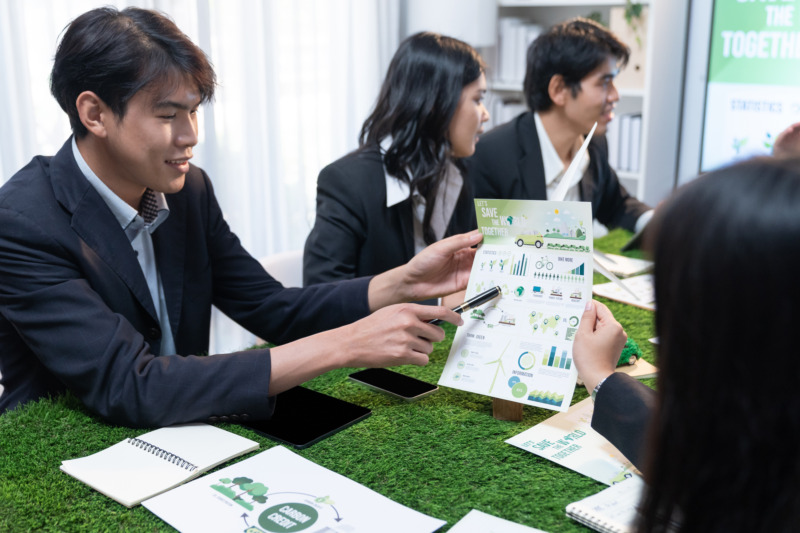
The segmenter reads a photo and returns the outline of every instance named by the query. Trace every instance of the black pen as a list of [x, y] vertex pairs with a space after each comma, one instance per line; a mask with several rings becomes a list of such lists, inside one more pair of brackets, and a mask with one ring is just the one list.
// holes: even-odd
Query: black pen
[[[496, 286], [466, 301], [453, 309], [452, 310], [460, 314], [466, 311], [479, 306], [500, 295], [502, 291], [499, 286]], [[442, 319], [433, 319], [427, 322], [434, 325], [438, 325], [444, 322]]]

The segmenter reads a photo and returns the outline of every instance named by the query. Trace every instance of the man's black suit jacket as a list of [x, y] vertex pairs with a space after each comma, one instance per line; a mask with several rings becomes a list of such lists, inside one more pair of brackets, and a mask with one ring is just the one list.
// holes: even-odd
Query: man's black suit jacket
[[[306, 241], [304, 253], [304, 285], [378, 274], [406, 263], [414, 256], [414, 230], [412, 214], [412, 202], [410, 198], [386, 208], [385, 170], [379, 148], [375, 146], [357, 150], [325, 167], [319, 174], [317, 186], [317, 204], [315, 224]], [[476, 228], [477, 224], [473, 199], [466, 179], [444, 236], [466, 232]]]
[[274, 343], [282, 343], [356, 320], [368, 313], [367, 290], [369, 279], [302, 289], [284, 289], [243, 248], [224, 220], [206, 173], [192, 165], [181, 192], [167, 195], [170, 217], [153, 233], [153, 243], [178, 356], [159, 355], [161, 332], [150, 293], [131, 244], [107, 205], [81, 172], [73, 156], [70, 139], [53, 158], [38, 156], [0, 188], [0, 371], [5, 389], [0, 399], [0, 412], [29, 400], [66, 388], [74, 392], [91, 410], [112, 421], [132, 425], [167, 425], [180, 422], [270, 417], [273, 404], [268, 395], [270, 372], [269, 349], [206, 357], [197, 356], [208, 352], [210, 315], [212, 304], [255, 334]]
[[[514, 119], [487, 132], [477, 144], [476, 153], [466, 161], [469, 178], [475, 198], [547, 200], [542, 153], [533, 113], [525, 112]], [[579, 185], [580, 200], [592, 202], [593, 217], [609, 228], [620, 227], [634, 231], [637, 218], [650, 208], [629, 194], [620, 183], [614, 170], [609, 166], [607, 141], [604, 136], [594, 135], [587, 149], [590, 159], [590, 164]]]

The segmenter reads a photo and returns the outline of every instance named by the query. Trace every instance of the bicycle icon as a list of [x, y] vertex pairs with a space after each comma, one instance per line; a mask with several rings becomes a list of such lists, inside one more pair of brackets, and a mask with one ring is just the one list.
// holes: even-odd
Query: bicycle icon
[[552, 270], [553, 268], [553, 263], [545, 256], [539, 260], [535, 263], [535, 267], [538, 269], [546, 268], [548, 270]]

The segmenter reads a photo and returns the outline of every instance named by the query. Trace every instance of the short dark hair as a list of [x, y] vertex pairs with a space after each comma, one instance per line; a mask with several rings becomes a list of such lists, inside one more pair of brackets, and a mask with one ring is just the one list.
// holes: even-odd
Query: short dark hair
[[76, 106], [77, 95], [85, 91], [92, 91], [108, 105], [116, 116], [123, 117], [128, 103], [137, 92], [147, 87], [168, 92], [187, 77], [196, 85], [203, 103], [212, 100], [216, 84], [216, 78], [212, 65], [201, 49], [196, 45], [164, 14], [154, 11], [131, 7], [120, 11], [112, 7], [103, 7], [86, 12], [75, 19], [68, 25], [57, 49], [50, 79], [51, 92], [69, 118], [71, 127], [76, 137], [80, 138], [89, 133], [80, 120]]
[[579, 17], [557, 24], [538, 37], [528, 48], [526, 73], [524, 81], [524, 91], [528, 107], [534, 111], [544, 111], [549, 109], [553, 103], [549, 95], [548, 88], [551, 78], [556, 75], [562, 75], [566, 86], [570, 87], [575, 97], [580, 90], [580, 84], [583, 79], [610, 57], [615, 57], [622, 67], [627, 63], [631, 50], [611, 32], [594, 21]]
[[360, 136], [360, 147], [379, 144], [386, 137], [392, 136], [392, 144], [384, 155], [384, 163], [389, 174], [410, 185], [411, 192], [419, 191], [426, 199], [426, 208], [423, 223], [423, 234], [428, 245], [434, 241], [430, 223], [436, 192], [450, 158], [449, 126], [458, 106], [464, 87], [478, 79], [485, 69], [484, 62], [476, 50], [463, 41], [435, 33], [423, 32], [410, 36], [401, 43], [391, 61], [374, 109], [363, 125]]
[[724, 168], [692, 181], [657, 210], [653, 221], [654, 239], [656, 322], [658, 338], [658, 402], [651, 426], [644, 472], [649, 489], [644, 500], [642, 531], [669, 531], [668, 520], [677, 517], [683, 531], [795, 531], [800, 521], [800, 469], [796, 442], [786, 436], [800, 433], [800, 396], [796, 393], [800, 365], [794, 333], [800, 318], [800, 285], [791, 273], [800, 260], [800, 160], [764, 157]]

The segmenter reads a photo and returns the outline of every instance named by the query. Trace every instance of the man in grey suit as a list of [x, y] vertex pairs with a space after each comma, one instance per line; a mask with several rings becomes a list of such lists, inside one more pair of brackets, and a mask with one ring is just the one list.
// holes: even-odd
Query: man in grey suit
[[[426, 322], [437, 317], [460, 324], [460, 316], [444, 307], [395, 304], [448, 294], [465, 288], [479, 232], [445, 239], [405, 265], [378, 276], [301, 289], [284, 289], [247, 253], [224, 220], [207, 174], [189, 163], [197, 141], [197, 109], [213, 97], [216, 76], [206, 56], [164, 15], [149, 10], [102, 8], [87, 12], [71, 22], [58, 47], [51, 76], [51, 91], [69, 117], [73, 135], [54, 157], [37, 156], [0, 188], [0, 380], [0, 413], [37, 397], [69, 389], [91, 410], [113, 422], [142, 426], [198, 421], [233, 421], [270, 418], [276, 394], [333, 368], [426, 363], [433, 343], [444, 338], [443, 330]], [[255, 334], [281, 346], [206, 357], [212, 303]]]
[[596, 121], [597, 127], [583, 160], [582, 178], [578, 184], [569, 184], [566, 200], [591, 201], [594, 217], [609, 228], [622, 227], [635, 232], [642, 229], [652, 215], [652, 210], [627, 192], [608, 162], [608, 148], [604, 135], [619, 96], [613, 82], [619, 67], [627, 63], [629, 49], [606, 29], [588, 19], [574, 19], [555, 26], [537, 38], [528, 50], [524, 90], [529, 111], [485, 134], [477, 145], [475, 155], [467, 161], [469, 175], [476, 198], [521, 199], [550, 200], [573, 157]]

